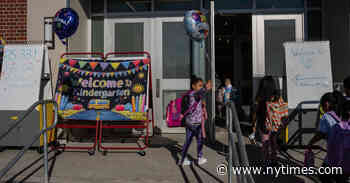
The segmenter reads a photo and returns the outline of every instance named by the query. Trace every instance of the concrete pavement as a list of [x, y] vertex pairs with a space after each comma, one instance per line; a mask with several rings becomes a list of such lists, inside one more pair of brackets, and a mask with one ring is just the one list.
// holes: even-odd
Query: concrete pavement
[[[180, 155], [180, 150], [184, 140], [184, 135], [178, 134], [169, 134], [153, 138], [151, 147], [146, 150], [146, 156], [141, 156], [133, 152], [118, 152], [114, 153], [110, 152], [105, 156], [98, 152], [93, 156], [89, 156], [87, 152], [65, 152], [58, 154], [50, 153], [50, 179], [52, 183], [152, 183], [180, 183], [184, 182], [197, 183], [223, 183], [227, 182], [227, 177], [217, 175], [216, 170], [217, 165], [226, 162], [222, 152], [225, 150], [225, 146], [220, 145], [221, 143], [226, 144], [227, 137], [225, 132], [221, 130], [217, 133], [218, 145], [214, 147], [204, 147], [204, 154], [208, 159], [208, 163], [202, 166], [195, 165], [191, 166], [180, 167], [175, 164]], [[29, 151], [10, 173], [8, 174], [7, 179], [14, 178], [15, 182], [42, 182], [43, 171], [42, 162], [39, 155], [34, 151]], [[283, 176], [276, 179], [271, 176], [255, 176], [256, 183], [263, 183], [280, 182], [287, 183], [304, 182], [311, 183], [315, 181], [302, 176]], [[250, 161], [261, 161], [261, 155], [258, 147], [250, 145], [247, 148]], [[4, 167], [11, 157], [14, 157], [16, 150], [7, 150], [0, 153], [0, 168]], [[190, 155], [196, 158], [196, 143], [194, 142], [190, 149]], [[292, 156], [302, 160], [303, 156], [302, 152], [291, 152]], [[236, 182], [235, 177], [233, 182]]]

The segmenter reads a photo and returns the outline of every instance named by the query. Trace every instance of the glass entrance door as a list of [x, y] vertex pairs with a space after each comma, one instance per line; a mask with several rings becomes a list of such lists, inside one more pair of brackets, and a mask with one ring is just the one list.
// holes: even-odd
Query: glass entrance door
[[154, 48], [154, 66], [156, 70], [155, 75], [156, 81], [154, 86], [156, 87], [155, 104], [157, 126], [160, 128], [163, 133], [184, 133], [184, 128], [167, 128], [165, 120], [166, 108], [169, 102], [174, 99], [181, 96], [190, 89], [190, 39], [186, 34], [183, 25], [183, 17], [173, 17], [171, 18], [160, 18], [154, 19], [154, 37], [155, 35], [153, 50]]
[[160, 129], [164, 133], [184, 133], [183, 128], [167, 128], [165, 117], [167, 104], [172, 100], [183, 95], [190, 88], [190, 42], [189, 38], [186, 34], [183, 25], [183, 17], [172, 17], [168, 18], [136, 18], [132, 19], [128, 18], [107, 18], [104, 22], [104, 49], [105, 53], [115, 51], [147, 51], [151, 54], [152, 72], [152, 91], [154, 104], [153, 108], [155, 116], [155, 127]]

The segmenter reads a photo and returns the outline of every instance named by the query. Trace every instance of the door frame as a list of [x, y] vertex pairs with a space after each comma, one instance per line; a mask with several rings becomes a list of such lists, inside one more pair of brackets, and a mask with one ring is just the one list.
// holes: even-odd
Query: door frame
[[265, 20], [295, 20], [296, 37], [296, 41], [303, 41], [304, 39], [304, 15], [302, 14], [282, 14], [284, 15], [278, 14], [280, 15], [252, 15], [252, 29], [253, 51], [253, 78], [257, 77], [261, 77], [265, 76], [265, 34], [264, 30], [265, 24]]
[[162, 26], [164, 22], [183, 22], [183, 17], [163, 17], [159, 18], [154, 18], [153, 21], [154, 24], [153, 29], [154, 36], [153, 43], [155, 52], [153, 54], [154, 62], [154, 68], [157, 72], [154, 73], [155, 79], [155, 86], [156, 94], [154, 98], [155, 109], [156, 113], [155, 112], [156, 125], [161, 129], [162, 133], [183, 133], [185, 132], [184, 128], [167, 128], [165, 124], [166, 124], [165, 119], [164, 121], [163, 115], [166, 109], [163, 106], [163, 93], [165, 90], [170, 91], [177, 91], [188, 90], [190, 86], [190, 79], [164, 79], [163, 76], [163, 28]]

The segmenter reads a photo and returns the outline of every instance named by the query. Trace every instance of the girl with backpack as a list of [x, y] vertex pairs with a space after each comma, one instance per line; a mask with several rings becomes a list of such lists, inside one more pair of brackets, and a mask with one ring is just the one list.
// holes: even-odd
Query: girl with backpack
[[272, 76], [266, 76], [261, 79], [255, 100], [255, 102], [252, 108], [252, 116], [253, 134], [259, 132], [261, 136], [262, 146], [262, 150], [265, 160], [274, 161], [269, 163], [275, 163], [277, 152], [278, 145], [277, 144], [277, 132], [282, 125], [282, 118], [287, 117], [288, 113], [288, 108], [286, 104], [280, 96], [277, 88], [276, 83]]
[[182, 155], [181, 160], [177, 163], [180, 165], [190, 165], [191, 161], [187, 157], [187, 153], [192, 141], [193, 137], [196, 137], [197, 141], [198, 164], [200, 165], [206, 163], [207, 159], [203, 157], [203, 151], [202, 153], [203, 144], [203, 140], [205, 137], [204, 122], [207, 116], [205, 108], [205, 104], [203, 102], [203, 98], [206, 94], [212, 87], [210, 80], [206, 85], [206, 88], [203, 88], [204, 84], [202, 79], [194, 76], [191, 79], [191, 89], [188, 94], [183, 97], [182, 102], [182, 114], [187, 114], [182, 118], [186, 129], [186, 139], [182, 151]]
[[[332, 130], [341, 120], [343, 115], [341, 115], [345, 104], [344, 102], [345, 100], [341, 93], [337, 92], [333, 92], [333, 93], [330, 92], [325, 94], [321, 97], [320, 104], [325, 113], [322, 117], [319, 122], [318, 131], [308, 144], [310, 146], [314, 144], [323, 139], [325, 139], [329, 141], [330, 135], [331, 137]], [[336, 182], [343, 183], [343, 177], [342, 176], [334, 175], [320, 175], [320, 179], [322, 183], [331, 183], [335, 181]], [[329, 161], [328, 160], [328, 152], [327, 155], [324, 160], [322, 167], [329, 167], [330, 165]], [[328, 142], [328, 149], [329, 151], [329, 146], [335, 145], [332, 141], [330, 145]], [[311, 148], [310, 147], [307, 151], [312, 152]]]

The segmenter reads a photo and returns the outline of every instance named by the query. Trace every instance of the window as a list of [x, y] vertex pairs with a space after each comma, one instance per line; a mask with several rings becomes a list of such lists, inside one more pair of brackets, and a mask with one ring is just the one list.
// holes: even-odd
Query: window
[[92, 51], [95, 52], [104, 52], [104, 17], [92, 17]]
[[287, 41], [296, 41], [295, 34], [295, 20], [266, 20], [265, 23], [265, 71], [267, 75], [280, 76], [285, 76], [285, 59], [283, 43]]
[[115, 51], [120, 52], [128, 51], [129, 52], [133, 52], [144, 51], [144, 24], [142, 23], [116, 23], [115, 26]]
[[186, 34], [182, 22], [164, 22], [163, 25], [163, 45], [162, 43], [163, 49], [163, 77], [167, 79], [180, 78], [185, 79], [190, 78], [190, 42], [189, 38]]

